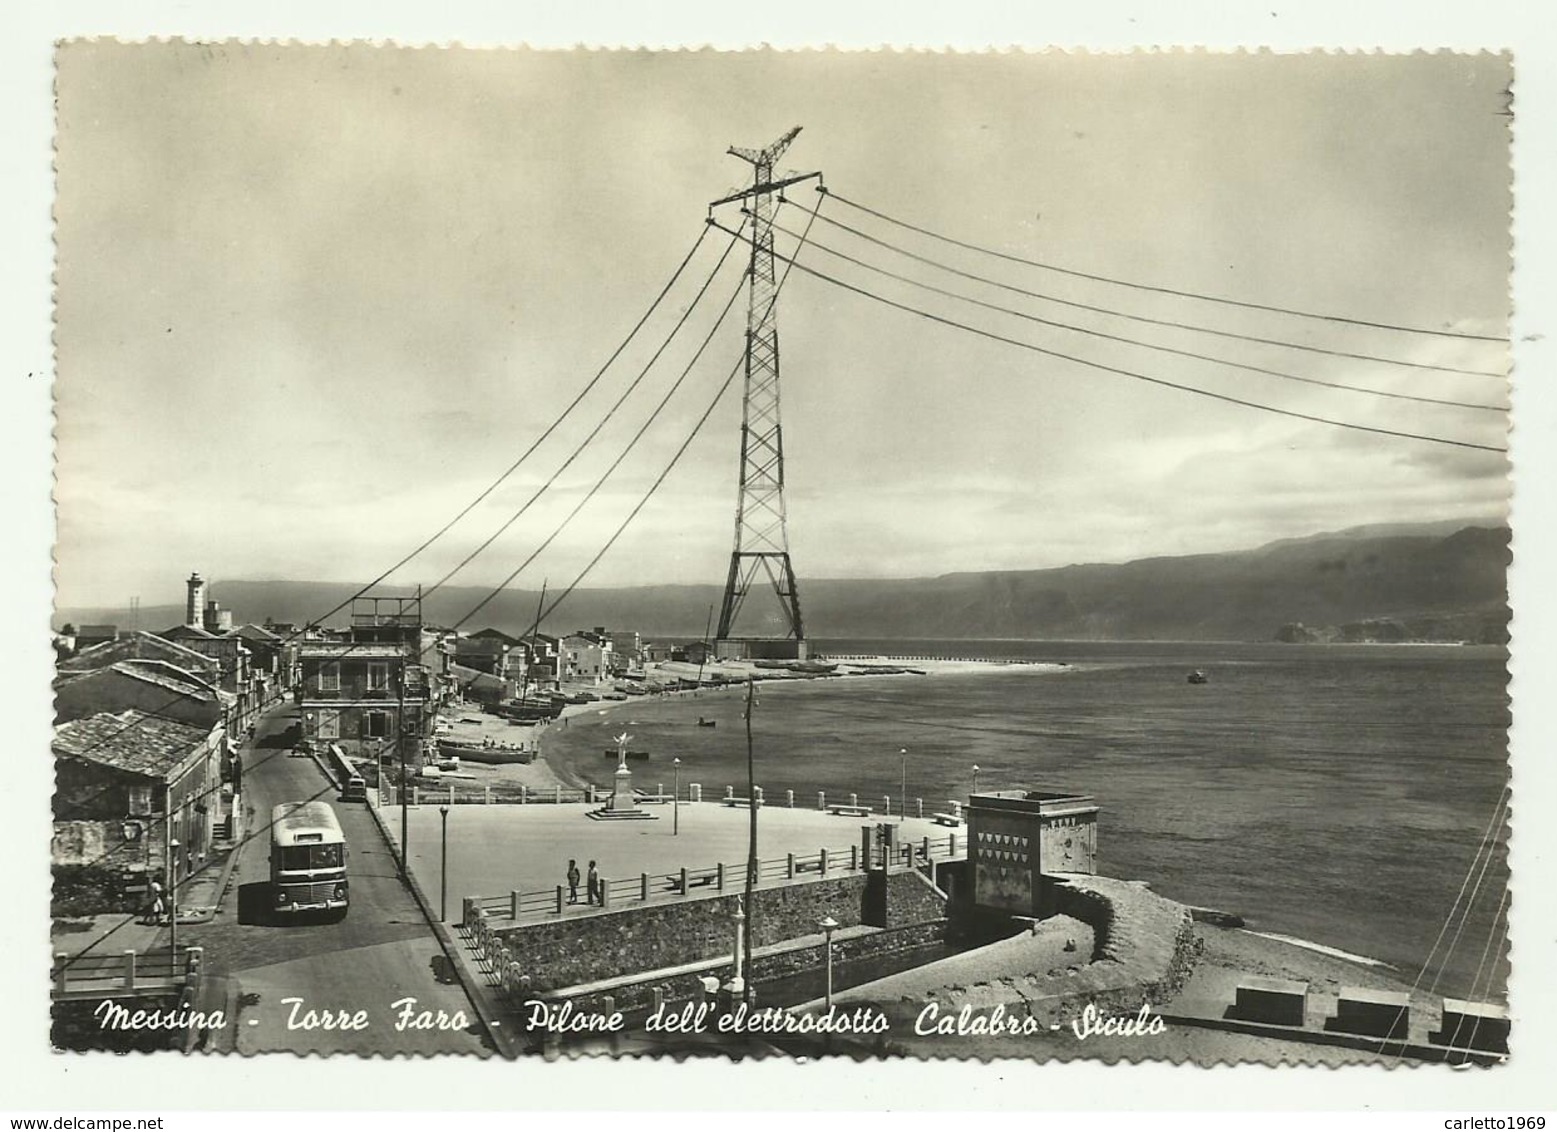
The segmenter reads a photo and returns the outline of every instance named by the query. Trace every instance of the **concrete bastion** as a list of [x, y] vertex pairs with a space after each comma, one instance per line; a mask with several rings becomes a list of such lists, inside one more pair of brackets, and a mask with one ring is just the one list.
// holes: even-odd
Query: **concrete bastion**
[[1091, 875], [1061, 874], [1052, 876], [1055, 917], [1036, 922], [1031, 930], [834, 995], [839, 1006], [872, 1006], [887, 1015], [894, 1028], [910, 1028], [929, 1002], [954, 1012], [964, 1007], [985, 1011], [999, 1005], [1016, 1016], [1033, 1016], [1048, 1026], [1077, 1015], [1089, 1003], [1107, 1011], [1133, 1014], [1145, 1003], [1159, 1005], [1174, 997], [1192, 973], [1199, 953], [1189, 908], [1154, 894], [1142, 883]]

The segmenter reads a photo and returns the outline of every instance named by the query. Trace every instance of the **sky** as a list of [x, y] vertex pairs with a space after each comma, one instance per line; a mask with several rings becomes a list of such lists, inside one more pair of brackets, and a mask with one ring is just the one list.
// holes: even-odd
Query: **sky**
[[[687, 442], [684, 454], [591, 572], [587, 585], [722, 581], [731, 551], [741, 411], [739, 380], [712, 400], [741, 354], [741, 244], [692, 303], [732, 239], [704, 224], [709, 204], [750, 178], [728, 145], [759, 147], [803, 125], [780, 167], [821, 172], [830, 191], [799, 262], [884, 297], [1049, 351], [1298, 413], [1502, 448], [1506, 414], [1392, 400], [1285, 380], [1034, 323], [1036, 317], [1333, 383], [1501, 407], [1505, 380], [1344, 358], [1140, 323], [1011, 291], [1337, 351], [1503, 373], [1507, 347], [1253, 311], [1066, 276], [925, 238], [852, 208], [838, 196], [970, 244], [1102, 276], [1369, 321], [1500, 337], [1509, 317], [1509, 60], [1494, 54], [653, 53], [71, 42], [58, 54], [56, 273], [57, 602], [63, 607], [180, 601], [184, 576], [368, 582], [438, 531], [527, 451], [596, 375], [700, 237], [689, 266], [615, 364], [507, 480], [389, 581], [433, 585], [534, 497], [535, 503], [451, 580], [465, 584], [520, 586], [577, 578]], [[1230, 549], [1359, 524], [1446, 519], [1501, 521], [1509, 499], [1503, 454], [1354, 431], [1217, 401], [991, 340], [897, 310], [794, 270], [779, 300], [789, 543], [799, 577], [916, 577]], [[1021, 319], [883, 277], [821, 247], [1031, 316]], [[713, 331], [708, 350], [602, 487], [584, 500]], [[559, 473], [685, 313], [686, 325], [598, 434]], [[809, 183], [792, 190], [778, 223], [799, 233], [818, 199]], [[829, 220], [997, 284], [972, 282], [846, 232]]]

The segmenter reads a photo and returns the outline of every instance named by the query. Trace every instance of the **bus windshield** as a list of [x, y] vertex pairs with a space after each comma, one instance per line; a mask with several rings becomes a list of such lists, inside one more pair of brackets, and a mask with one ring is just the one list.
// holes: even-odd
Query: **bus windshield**
[[319, 845], [301, 845], [281, 847], [277, 849], [279, 868], [284, 871], [335, 868], [344, 866], [344, 846], [340, 844], [321, 844]]

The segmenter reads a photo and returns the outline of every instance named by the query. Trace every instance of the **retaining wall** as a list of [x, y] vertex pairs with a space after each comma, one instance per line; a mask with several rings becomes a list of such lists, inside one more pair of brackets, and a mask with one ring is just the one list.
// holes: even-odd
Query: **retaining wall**
[[[725, 960], [732, 954], [735, 940], [733, 916], [740, 898], [734, 893], [656, 904], [638, 905], [557, 920], [493, 929], [528, 980], [534, 994], [704, 960]], [[755, 930], [751, 941], [754, 949], [816, 934], [818, 922], [830, 914], [843, 928], [863, 924], [883, 928], [899, 928], [941, 920], [945, 910], [937, 892], [918, 872], [905, 871], [798, 880], [782, 886], [757, 889], [753, 894]], [[781, 972], [758, 970], [759, 978]]]

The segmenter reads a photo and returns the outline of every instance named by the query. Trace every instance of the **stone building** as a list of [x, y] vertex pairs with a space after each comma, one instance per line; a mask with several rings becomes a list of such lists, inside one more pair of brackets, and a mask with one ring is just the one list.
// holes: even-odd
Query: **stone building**
[[226, 818], [221, 766], [224, 734], [222, 726], [201, 727], [129, 709], [64, 722], [56, 730], [53, 746], [55, 761], [54, 830], [51, 848], [56, 911], [73, 915], [139, 908], [151, 878], [177, 882], [205, 863], [217, 828]]

